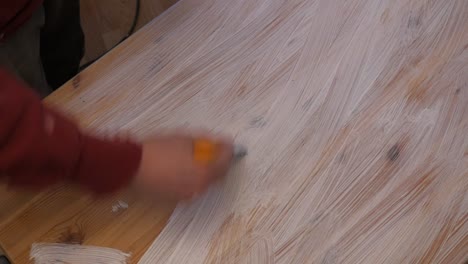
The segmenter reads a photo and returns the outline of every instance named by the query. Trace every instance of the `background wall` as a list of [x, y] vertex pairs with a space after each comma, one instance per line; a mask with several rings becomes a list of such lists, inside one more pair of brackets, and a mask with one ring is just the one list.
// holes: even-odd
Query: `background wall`
[[[85, 63], [96, 58], [111, 48], [128, 33], [133, 21], [135, 12], [136, 0], [81, 0], [81, 14], [82, 26], [86, 36], [86, 50], [83, 63]], [[137, 30], [174, 4], [178, 0], [141, 0], [140, 12], [137, 25]]]

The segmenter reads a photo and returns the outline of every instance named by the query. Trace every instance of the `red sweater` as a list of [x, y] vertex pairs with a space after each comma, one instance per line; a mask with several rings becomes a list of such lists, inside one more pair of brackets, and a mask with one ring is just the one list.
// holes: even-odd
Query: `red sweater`
[[[62, 181], [70, 181], [81, 185], [96, 193], [110, 192], [128, 184], [138, 169], [141, 157], [141, 146], [133, 143], [99, 139], [82, 133], [73, 122], [57, 112], [44, 106], [38, 96], [0, 66], [0, 177], [6, 179], [10, 185], [26, 187], [41, 188]], [[27, 20], [43, 1], [40, 0], [0, 0], [0, 36], [7, 36], [13, 32]]]

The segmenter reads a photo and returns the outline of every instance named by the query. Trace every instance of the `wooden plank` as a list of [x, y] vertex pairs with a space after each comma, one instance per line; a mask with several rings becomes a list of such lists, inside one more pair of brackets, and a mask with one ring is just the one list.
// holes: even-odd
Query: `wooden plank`
[[[468, 3], [464, 0], [433, 1], [427, 0], [257, 0], [182, 0], [122, 45], [75, 78], [47, 99], [47, 103], [59, 106], [77, 116], [85, 127], [96, 132], [131, 130], [141, 138], [165, 127], [200, 126], [232, 134], [249, 148], [249, 156], [234, 168], [230, 176], [192, 204], [179, 206], [166, 227], [142, 259], [142, 263], [464, 263], [468, 254], [468, 74]], [[1, 228], [0, 239], [18, 259], [26, 260], [31, 241], [57, 241], [59, 230], [75, 227], [77, 217], [87, 223], [88, 244], [114, 247], [126, 251], [132, 246], [120, 238], [122, 228], [117, 228], [111, 216], [93, 216], [113, 203], [94, 204], [87, 198], [65, 189], [44, 194]], [[136, 208], [128, 217], [150, 222], [143, 210], [160, 220], [170, 212], [170, 206], [152, 210]], [[143, 231], [130, 229], [136, 225], [123, 224], [130, 241], [136, 241]], [[51, 220], [42, 227], [36, 219], [52, 213]], [[24, 230], [31, 232], [19, 246], [15, 244]], [[95, 226], [105, 226], [112, 234], [103, 236]], [[148, 232], [147, 236], [156, 236], [159, 225]]]

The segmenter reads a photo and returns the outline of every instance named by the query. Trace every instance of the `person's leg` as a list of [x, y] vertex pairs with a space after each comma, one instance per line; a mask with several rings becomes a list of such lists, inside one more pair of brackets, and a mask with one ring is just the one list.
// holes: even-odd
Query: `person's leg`
[[54, 89], [59, 87], [78, 73], [81, 60], [84, 54], [84, 35], [81, 27], [80, 16], [79, 0], [44, 0], [45, 24], [41, 33], [41, 56], [48, 83]]
[[8, 69], [15, 74], [43, 97], [49, 94], [51, 90], [46, 80], [43, 69], [40, 56], [40, 30], [44, 23], [44, 16], [43, 9], [39, 8], [28, 21], [11, 36], [4, 41], [0, 43], [0, 65]]

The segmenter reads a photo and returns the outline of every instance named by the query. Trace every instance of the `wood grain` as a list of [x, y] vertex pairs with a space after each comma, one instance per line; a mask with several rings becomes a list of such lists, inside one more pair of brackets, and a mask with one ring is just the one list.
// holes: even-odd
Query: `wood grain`
[[[233, 168], [231, 175], [194, 203], [179, 205], [166, 227], [142, 258], [139, 263], [463, 263], [468, 257], [468, 37], [468, 2], [464, 0], [433, 1], [429, 0], [182, 0], [109, 54], [76, 77], [47, 99], [47, 103], [60, 107], [77, 116], [83, 126], [98, 133], [130, 129], [140, 138], [167, 127], [206, 127], [232, 134], [239, 142], [249, 146], [249, 156]], [[159, 232], [160, 224], [145, 228], [102, 214], [112, 203], [101, 206], [82, 196], [63, 189], [42, 194], [1, 227], [0, 240], [20, 261], [27, 258], [28, 242], [56, 242], [68, 228], [77, 233], [77, 226], [84, 226], [85, 235], [64, 236], [72, 240], [129, 251], [128, 241], [146, 243]], [[139, 207], [128, 213], [128, 218], [151, 224], [150, 215], [160, 220], [172, 210], [169, 206], [158, 209]], [[48, 222], [41, 221], [47, 214], [51, 216]], [[146, 247], [135, 244], [139, 252]]]

